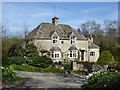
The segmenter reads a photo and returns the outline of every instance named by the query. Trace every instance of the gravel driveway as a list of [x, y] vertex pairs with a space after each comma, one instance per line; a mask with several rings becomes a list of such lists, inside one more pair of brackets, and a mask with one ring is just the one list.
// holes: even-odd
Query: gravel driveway
[[17, 75], [23, 78], [30, 78], [22, 81], [21, 81], [8, 85], [3, 86], [3, 88], [16, 88], [14, 87], [21, 88], [79, 88], [87, 82], [86, 77], [86, 75], [68, 75], [64, 74], [52, 73], [48, 73], [32, 72], [17, 71], [13, 71], [17, 73]]

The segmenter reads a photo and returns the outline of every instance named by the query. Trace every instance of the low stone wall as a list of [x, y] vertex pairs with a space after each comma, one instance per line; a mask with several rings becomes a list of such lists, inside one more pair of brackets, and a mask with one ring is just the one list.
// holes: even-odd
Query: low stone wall
[[73, 70], [80, 70], [92, 72], [95, 71], [103, 70], [107, 70], [108, 65], [101, 65], [95, 64], [85, 63], [81, 63], [77, 64], [76, 62], [73, 62]]

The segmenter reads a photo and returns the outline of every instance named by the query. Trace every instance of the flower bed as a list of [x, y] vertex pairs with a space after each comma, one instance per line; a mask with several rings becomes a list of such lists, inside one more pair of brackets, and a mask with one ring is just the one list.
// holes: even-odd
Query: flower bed
[[2, 81], [4, 82], [13, 81], [17, 81], [21, 79], [17, 76], [15, 75], [17, 74], [6, 67], [1, 67], [2, 71]]
[[114, 72], [102, 71], [94, 72], [90, 74], [89, 74], [87, 78], [88, 78], [88, 82], [87, 83], [86, 88], [120, 88], [120, 72], [117, 71], [117, 70]]

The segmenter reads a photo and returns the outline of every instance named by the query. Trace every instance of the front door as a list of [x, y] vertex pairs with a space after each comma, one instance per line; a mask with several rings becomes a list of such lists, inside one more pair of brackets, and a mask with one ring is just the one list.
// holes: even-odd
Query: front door
[[84, 61], [84, 51], [82, 49], [81, 54], [81, 61]]

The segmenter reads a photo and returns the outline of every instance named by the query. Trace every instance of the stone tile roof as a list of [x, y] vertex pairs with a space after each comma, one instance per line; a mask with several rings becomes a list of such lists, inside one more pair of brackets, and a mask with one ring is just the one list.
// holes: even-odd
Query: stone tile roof
[[75, 46], [71, 46], [68, 50], [78, 50]]
[[58, 32], [57, 33], [60, 37], [60, 39], [69, 39], [70, 35], [72, 32], [75, 33], [77, 39], [83, 40], [87, 40], [88, 39], [84, 36], [78, 33], [78, 32], [68, 25], [62, 24], [58, 24], [57, 26], [52, 23], [42, 23], [38, 26], [31, 32], [26, 36], [27, 39], [40, 38], [50, 38], [51, 40], [51, 37], [54, 31]]
[[61, 51], [61, 49], [59, 47], [55, 46], [54, 46], [49, 50], [52, 51]]
[[96, 43], [90, 42], [89, 47], [90, 48], [101, 48], [95, 44]]

